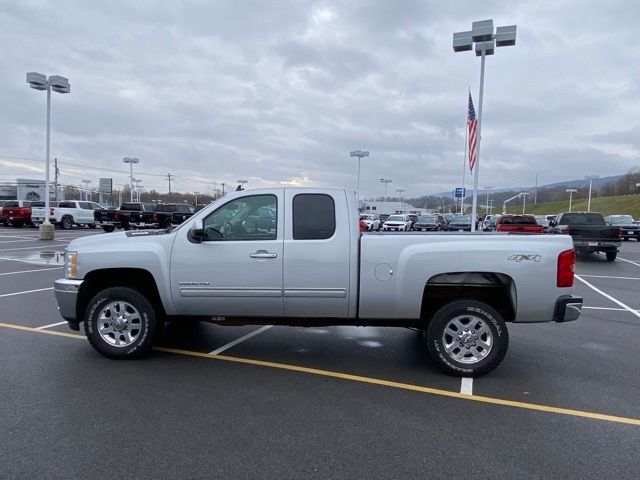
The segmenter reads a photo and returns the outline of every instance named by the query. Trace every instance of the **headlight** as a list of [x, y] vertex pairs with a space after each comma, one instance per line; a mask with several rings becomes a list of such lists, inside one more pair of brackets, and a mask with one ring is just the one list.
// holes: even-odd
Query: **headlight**
[[77, 279], [77, 268], [78, 252], [74, 251], [67, 251], [65, 255], [65, 263], [64, 267], [65, 273], [65, 278], [72, 279]]

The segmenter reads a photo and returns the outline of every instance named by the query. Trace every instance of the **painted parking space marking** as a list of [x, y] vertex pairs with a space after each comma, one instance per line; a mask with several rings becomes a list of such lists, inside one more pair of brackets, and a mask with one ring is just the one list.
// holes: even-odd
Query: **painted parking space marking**
[[619, 305], [619, 306], [640, 318], [640, 312], [633, 309], [619, 300], [599, 289], [587, 281], [582, 278], [578, 275], [575, 275], [575, 278], [596, 292], [608, 299]]
[[266, 325], [235, 340], [224, 345], [213, 351], [208, 354], [212, 355], [217, 355], [255, 336], [271, 328], [274, 325]]
[[[583, 306], [582, 308], [588, 310], [597, 310], [614, 311], [618, 311], [627, 312], [628, 310], [624, 308], [604, 307], [587, 306]], [[640, 312], [640, 310], [635, 310], [636, 312]]]
[[592, 278], [612, 279], [631, 280], [640, 280], [640, 277], [624, 277], [616, 276], [596, 275], [592, 275], [580, 274], [581, 277]]
[[45, 288], [37, 289], [23, 291], [4, 294], [0, 294], [0, 298], [8, 297], [26, 294], [40, 292], [44, 291], [53, 290], [54, 287], [49, 287]]
[[65, 325], [69, 322], [65, 321], [60, 321], [62, 322], [59, 322], [51, 324], [38, 327], [36, 327], [36, 330], [42, 330], [55, 327], [58, 326]]
[[461, 379], [461, 384], [460, 393], [462, 394], [469, 395], [473, 395], [473, 378], [469, 377], [464, 377], [462, 378]]
[[4, 240], [0, 241], [0, 244], [14, 243], [18, 243], [31, 242], [38, 241], [38, 239], [28, 239], [22, 238], [24, 239], [14, 240]]
[[[221, 355], [213, 355], [208, 353], [161, 347], [155, 347], [154, 350], [161, 352], [213, 360], [264, 367], [313, 375], [391, 388], [444, 397], [533, 411], [590, 419], [636, 426], [640, 426], [640, 418], [633, 418], [531, 403], [515, 401], [494, 397], [471, 395], [430, 387], [396, 382], [382, 379], [288, 364]], [[52, 330], [40, 329], [7, 323], [0, 323], [0, 328], [4, 328], [27, 332], [31, 332], [84, 340], [86, 336]]]
[[630, 260], [619, 257], [618, 256], [618, 260], [620, 260], [634, 265], [640, 267], [640, 263], [635, 262]]
[[57, 270], [63, 268], [62, 266], [55, 266], [57, 267], [52, 267], [37, 269], [27, 270], [21, 271], [17, 271], [0, 273], [0, 276], [3, 276], [21, 274], [35, 272], [40, 272], [44, 271]]

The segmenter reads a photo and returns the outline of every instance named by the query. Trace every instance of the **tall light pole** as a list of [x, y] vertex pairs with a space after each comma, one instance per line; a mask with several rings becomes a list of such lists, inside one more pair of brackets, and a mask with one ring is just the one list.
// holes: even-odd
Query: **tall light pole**
[[495, 187], [491, 186], [485, 186], [484, 188], [486, 192], [486, 204], [485, 213], [488, 214], [489, 206], [489, 191], [493, 189]]
[[[30, 87], [34, 89], [47, 92], [46, 129], [45, 190], [45, 212], [50, 212], [50, 131], [51, 109], [51, 90], [62, 94], [70, 92], [70, 85], [67, 78], [60, 76], [54, 75], [47, 77], [42, 74], [34, 72], [30, 72], [26, 74], [26, 80]], [[39, 229], [39, 238], [42, 240], [52, 240], [54, 237], [54, 228], [50, 223], [47, 214]]]
[[569, 204], [569, 212], [573, 211], [572, 210], [572, 194], [578, 191], [577, 189], [566, 189], [566, 192], [570, 193]]
[[528, 192], [523, 192], [519, 195], [522, 196], [523, 200], [523, 209], [522, 213], [525, 214], [526, 204], [526, 197], [531, 194]]
[[400, 201], [400, 209], [399, 213], [402, 213], [403, 207], [403, 194], [405, 191], [405, 189], [396, 189], [396, 191], [399, 195]]
[[538, 186], [538, 178], [540, 174], [545, 172], [548, 170], [542, 170], [538, 172], [537, 172], [535, 176], [535, 183], [534, 204], [538, 205], [537, 204], [537, 200]]
[[237, 183], [241, 185], [241, 189], [245, 189], [246, 188], [242, 186], [248, 184], [248, 180], [244, 179], [239, 179], [238, 178]]
[[589, 180], [589, 185], [588, 202], [588, 206], [587, 211], [590, 212], [591, 203], [592, 189], [592, 180], [600, 177], [598, 176], [600, 175], [589, 175], [584, 178]]
[[390, 183], [392, 183], [392, 180], [390, 179], [381, 178], [380, 181], [380, 182], [384, 184], [384, 201], [387, 202], [387, 185]]
[[85, 185], [85, 200], [90, 200], [89, 197], [88, 189], [89, 189], [88, 185], [93, 182], [91, 181], [93, 180], [82, 180], [82, 184], [83, 182]]
[[471, 31], [459, 32], [453, 34], [453, 48], [454, 52], [459, 52], [472, 50], [475, 42], [475, 55], [481, 57], [481, 63], [478, 116], [476, 131], [477, 132], [474, 173], [474, 183], [472, 207], [472, 218], [471, 231], [475, 231], [477, 215], [477, 196], [480, 161], [481, 128], [482, 124], [483, 97], [485, 64], [485, 57], [488, 55], [493, 55], [495, 51], [495, 47], [512, 46], [516, 44], [516, 25], [498, 27], [494, 33], [493, 19], [481, 21], [473, 22]]
[[221, 196], [224, 196], [225, 194], [225, 182], [223, 182], [221, 183], [222, 189]]
[[133, 164], [136, 164], [140, 162], [139, 158], [124, 157], [123, 159], [123, 163], [127, 164], [127, 162], [130, 166], [130, 202], [134, 203], [133, 202], [133, 184], [134, 180], [133, 173]]
[[199, 192], [196, 191], [194, 192], [195, 196], [195, 204], [197, 207], [198, 203], [198, 196]]
[[135, 197], [136, 197], [135, 201], [137, 202], [141, 202], [141, 196], [140, 194], [142, 185], [141, 187], [140, 183], [143, 181], [140, 179], [135, 179], [131, 180], [135, 183], [135, 191], [136, 193]]
[[356, 196], [357, 201], [358, 209], [360, 208], [359, 201], [360, 200], [359, 195], [360, 179], [360, 175], [361, 161], [363, 157], [369, 157], [370, 152], [362, 150], [355, 150], [350, 152], [350, 157], [358, 157], [357, 185]]

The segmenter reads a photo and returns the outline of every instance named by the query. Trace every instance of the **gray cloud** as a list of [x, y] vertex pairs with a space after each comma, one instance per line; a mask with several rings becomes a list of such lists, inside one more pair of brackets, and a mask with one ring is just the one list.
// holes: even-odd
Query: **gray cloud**
[[453, 54], [450, 44], [452, 32], [470, 28], [471, 21], [493, 16], [498, 25], [518, 23], [518, 44], [487, 59], [480, 183], [500, 187], [532, 185], [535, 172], [545, 169], [545, 182], [577, 178], [588, 172], [604, 175], [621, 173], [638, 163], [639, 57], [634, 19], [640, 15], [640, 6], [626, 2], [506, 2], [370, 1], [285, 1], [83, 2], [5, 2], [0, 8], [0, 27], [3, 93], [0, 97], [0, 157], [26, 157], [25, 166], [40, 166], [44, 149], [44, 95], [28, 89], [23, 76], [28, 70], [69, 76], [73, 93], [53, 96], [53, 153], [63, 161], [87, 166], [63, 168], [63, 182], [78, 183], [78, 175], [112, 175], [119, 186], [127, 181], [121, 158], [131, 154], [143, 159], [138, 169], [146, 187], [166, 188], [160, 175], [172, 171], [179, 189], [204, 191], [217, 182], [248, 178], [251, 186], [274, 186], [283, 182], [355, 188], [356, 163], [347, 154], [352, 148], [370, 149], [371, 155], [363, 165], [361, 184], [363, 195], [381, 195], [380, 177], [393, 178], [393, 188], [405, 187], [408, 196], [445, 191], [459, 183], [462, 167], [467, 88], [471, 89], [477, 106], [479, 62], [472, 54]]

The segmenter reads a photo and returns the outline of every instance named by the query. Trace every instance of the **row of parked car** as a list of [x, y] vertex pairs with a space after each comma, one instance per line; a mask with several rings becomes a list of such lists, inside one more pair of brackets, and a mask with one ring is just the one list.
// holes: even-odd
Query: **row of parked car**
[[35, 227], [44, 222], [47, 217], [50, 223], [67, 230], [75, 226], [92, 228], [101, 227], [107, 232], [113, 231], [117, 228], [129, 229], [134, 228], [164, 228], [181, 223], [203, 207], [183, 204], [123, 203], [119, 208], [107, 207], [102, 206], [95, 202], [70, 200], [57, 202], [51, 202], [47, 213], [44, 201], [0, 200], [0, 221], [3, 225], [20, 228], [26, 225]]

